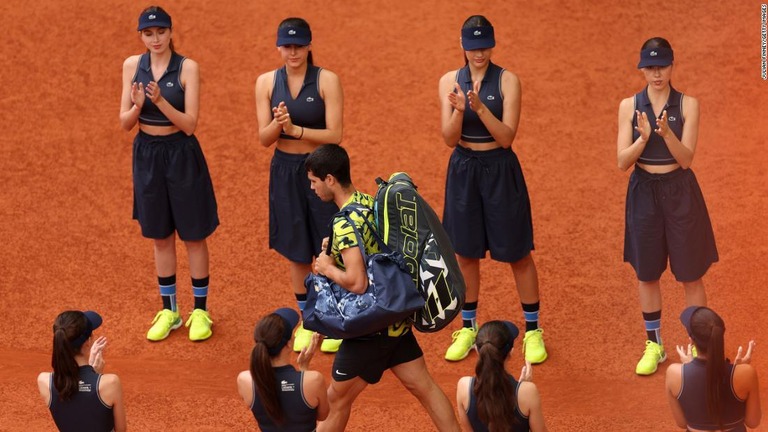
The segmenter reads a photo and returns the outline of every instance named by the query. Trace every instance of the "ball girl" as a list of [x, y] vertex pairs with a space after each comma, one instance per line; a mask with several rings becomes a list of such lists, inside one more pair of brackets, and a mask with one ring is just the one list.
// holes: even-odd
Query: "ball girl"
[[187, 250], [194, 297], [194, 308], [186, 323], [191, 341], [207, 340], [212, 334], [212, 322], [207, 307], [209, 276], [209, 254], [206, 240], [219, 224], [216, 201], [205, 157], [194, 134], [198, 120], [200, 81], [198, 63], [175, 52], [172, 39], [172, 20], [166, 11], [156, 5], [142, 11], [138, 21], [139, 36], [147, 51], [127, 58], [124, 63], [120, 121], [123, 128], [130, 131], [138, 122], [139, 130], [133, 144], [134, 219], [139, 221], [143, 236], [153, 240], [155, 261], [162, 308], [155, 316], [147, 335], [150, 341], [161, 341], [184, 323], [176, 303], [176, 233], [181, 238]]
[[[266, 147], [276, 144], [270, 170], [269, 198], [270, 246], [289, 261], [290, 285], [298, 304], [299, 310], [303, 311], [307, 295], [303, 280], [311, 272], [313, 258], [318, 255], [323, 238], [330, 236], [330, 220], [338, 210], [334, 203], [323, 203], [310, 188], [304, 165], [307, 156], [321, 144], [331, 143], [338, 144], [342, 137], [342, 118], [343, 94], [339, 78], [335, 73], [314, 65], [312, 51], [312, 33], [309, 25], [303, 18], [287, 18], [280, 23], [277, 30], [277, 49], [285, 64], [280, 68], [260, 75], [256, 81], [255, 92], [260, 142]], [[300, 325], [297, 329], [293, 349], [297, 352], [309, 344], [313, 333]], [[341, 340], [325, 339], [320, 347], [322, 352], [337, 352]]]

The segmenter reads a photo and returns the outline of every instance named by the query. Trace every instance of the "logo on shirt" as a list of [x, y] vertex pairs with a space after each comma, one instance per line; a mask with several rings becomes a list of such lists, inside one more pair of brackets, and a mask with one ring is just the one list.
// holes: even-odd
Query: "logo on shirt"
[[79, 392], [91, 392], [91, 384], [85, 383], [84, 381], [80, 380], [78, 383], [78, 388]]
[[167, 82], [166, 85], [166, 87], [170, 88], [174, 86], [173, 82]]
[[479, 36], [483, 33], [481, 31], [477, 30], [475, 30], [473, 34], [475, 35], [473, 36]]
[[306, 98], [306, 102], [314, 102], [314, 98], [310, 96]]
[[495, 100], [495, 97], [492, 95], [488, 95], [487, 98], [487, 100], [491, 101]]
[[289, 35], [295, 35], [296, 33], [296, 31], [292, 29], [291, 28], [288, 32]]
[[650, 54], [650, 56], [654, 57], [658, 55], [659, 54], [655, 51], [651, 51]]
[[281, 390], [284, 392], [291, 392], [295, 391], [295, 385], [294, 383], [290, 383], [285, 380], [281, 380]]
[[152, 15], [154, 14], [148, 16], [149, 21], [150, 20], [152, 20], [156, 19], [156, 15]]
[[676, 121], [676, 117], [672, 116], [669, 116], [668, 121], [672, 122]]

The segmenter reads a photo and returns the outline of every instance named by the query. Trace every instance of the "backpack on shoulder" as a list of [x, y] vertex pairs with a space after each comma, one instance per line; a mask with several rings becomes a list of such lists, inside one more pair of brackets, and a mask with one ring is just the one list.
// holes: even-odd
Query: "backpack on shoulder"
[[465, 300], [466, 285], [461, 272], [450, 240], [435, 212], [420, 195], [410, 176], [402, 171], [391, 175], [387, 181], [377, 178], [378, 189], [375, 198], [374, 214], [378, 232], [384, 242], [394, 251], [398, 251], [403, 255], [408, 270], [425, 302], [425, 306], [414, 314], [414, 327], [421, 332], [436, 332], [448, 325], [460, 312]]

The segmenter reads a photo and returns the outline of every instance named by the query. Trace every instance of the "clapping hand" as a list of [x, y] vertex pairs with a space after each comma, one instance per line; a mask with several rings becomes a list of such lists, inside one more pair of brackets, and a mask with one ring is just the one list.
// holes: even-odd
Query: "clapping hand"
[[449, 92], [447, 96], [449, 102], [454, 109], [460, 112], [464, 112], [465, 108], [466, 101], [464, 93], [458, 83], [454, 83], [454, 91]]
[[143, 84], [139, 81], [138, 83], [134, 82], [131, 88], [131, 102], [135, 105], [140, 109], [142, 108], [146, 97]]
[[651, 127], [646, 113], [636, 110], [637, 127], [635, 125], [635, 130], [639, 133], [643, 141], [647, 142], [650, 136], [651, 131]]
[[323, 338], [322, 334], [317, 333], [313, 333], [309, 344], [301, 350], [299, 354], [297, 359], [297, 363], [301, 371], [306, 371], [309, 369], [309, 365], [318, 345], [320, 344]]
[[485, 105], [481, 101], [479, 94], [481, 82], [476, 80], [473, 85], [473, 89], [467, 92], [467, 96], [469, 103], [470, 108], [474, 111], [479, 115], [484, 111]]
[[520, 382], [527, 381], [532, 382], [532, 373], [533, 369], [530, 361], [526, 360], [525, 364], [522, 368], [520, 376], [518, 381]]
[[146, 97], [150, 99], [157, 106], [162, 99], [161, 92], [159, 86], [155, 81], [151, 81], [146, 87], [145, 91]]
[[277, 122], [281, 125], [283, 132], [288, 135], [298, 138], [301, 132], [301, 128], [293, 124], [288, 111], [287, 107], [284, 102], [281, 101], [278, 106], [272, 108], [273, 116]]
[[739, 346], [736, 357], [733, 363], [734, 365], [741, 364], [750, 364], [753, 350], [756, 341], [752, 340], [748, 342], [748, 348], [746, 354], [742, 358], [742, 346]]
[[663, 138], [667, 137], [670, 131], [668, 123], [667, 111], [664, 109], [660, 118], [656, 120], [657, 125], [657, 129], [654, 131]]
[[91, 365], [98, 374], [102, 373], [105, 363], [103, 356], [103, 351], [107, 344], [107, 340], [105, 336], [101, 336], [95, 340], [91, 346], [89, 358], [89, 365]]

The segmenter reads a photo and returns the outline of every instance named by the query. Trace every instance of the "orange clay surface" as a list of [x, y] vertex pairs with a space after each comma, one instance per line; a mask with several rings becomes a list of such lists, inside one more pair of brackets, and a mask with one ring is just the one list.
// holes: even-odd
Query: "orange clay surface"
[[[2, 35], [0, 78], [0, 313], [0, 431], [54, 430], [49, 412], [39, 397], [34, 378], [50, 368], [51, 324], [61, 310], [93, 308], [106, 318], [100, 333], [109, 336], [106, 370], [122, 377], [130, 430], [254, 431], [257, 424], [236, 393], [235, 376], [247, 367], [255, 321], [276, 307], [296, 305], [288, 285], [287, 262], [268, 248], [268, 170], [273, 150], [258, 143], [253, 87], [259, 73], [282, 66], [274, 44], [277, 24], [288, 16], [302, 16], [313, 26], [315, 63], [340, 74], [344, 90], [344, 145], [351, 154], [354, 185], [369, 193], [375, 192], [374, 178], [404, 169], [412, 175], [424, 196], [441, 214], [449, 149], [441, 139], [437, 86], [440, 75], [463, 64], [458, 31], [469, 14], [485, 14], [496, 27], [495, 62], [520, 76], [523, 88], [522, 118], [514, 147], [522, 162], [532, 201], [544, 328], [550, 359], [533, 371], [550, 431], [650, 431], [675, 429], [664, 393], [664, 364], [653, 377], [638, 377], [633, 373], [645, 339], [633, 270], [622, 262], [625, 193], [629, 173], [616, 169], [616, 123], [619, 101], [644, 87], [642, 75], [636, 68], [639, 48], [648, 37], [665, 36], [677, 51], [673, 85], [701, 101], [701, 125], [694, 167], [708, 204], [721, 257], [705, 277], [710, 304], [727, 321], [726, 348], [731, 356], [752, 337], [758, 341], [754, 362], [760, 373], [768, 372], [766, 274], [768, 201], [765, 148], [768, 83], [760, 75], [760, 5], [757, 1], [709, 2], [686, 0], [648, 4], [602, 0], [593, 2], [299, 1], [163, 2], [173, 18], [176, 49], [201, 64], [201, 115], [197, 131], [213, 176], [222, 224], [209, 241], [212, 262], [210, 308], [215, 324], [213, 338], [203, 343], [190, 343], [183, 328], [161, 343], [149, 343], [144, 336], [159, 305], [151, 244], [132, 220], [131, 145], [135, 131], [121, 131], [118, 120], [122, 61], [144, 49], [134, 28], [144, 2], [83, 0], [78, 2], [5, 0], [0, 5]], [[348, 431], [424, 431], [434, 429], [418, 402], [387, 371], [382, 382], [365, 390], [354, 406]], [[509, 266], [485, 260], [482, 269], [479, 320], [509, 319], [523, 326], [522, 314]], [[453, 329], [418, 336], [430, 371], [454, 404], [457, 378], [473, 373], [476, 354], [457, 364], [442, 360]], [[674, 345], [688, 342], [677, 317], [684, 305], [682, 289], [667, 272], [663, 278], [663, 334], [671, 361], [675, 361]], [[179, 304], [186, 317], [193, 305], [185, 251], [179, 246]], [[319, 353], [312, 364], [329, 378], [332, 356]], [[523, 358], [517, 349], [509, 366], [518, 375]], [[760, 384], [765, 401], [767, 379]]]

